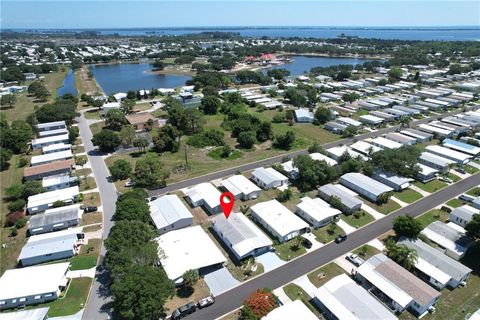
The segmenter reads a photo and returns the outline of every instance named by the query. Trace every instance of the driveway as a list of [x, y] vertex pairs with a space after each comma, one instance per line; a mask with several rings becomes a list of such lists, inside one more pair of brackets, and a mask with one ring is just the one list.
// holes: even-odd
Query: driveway
[[209, 288], [211, 293], [215, 296], [220, 293], [225, 291], [235, 286], [241, 282], [235, 279], [227, 269], [224, 267], [219, 269], [218, 269], [209, 273], [204, 276], [204, 279], [207, 284]]
[[286, 263], [286, 262], [282, 260], [273, 252], [267, 252], [256, 257], [256, 261], [261, 263], [264, 267], [264, 272], [267, 272], [271, 270], [281, 266]]

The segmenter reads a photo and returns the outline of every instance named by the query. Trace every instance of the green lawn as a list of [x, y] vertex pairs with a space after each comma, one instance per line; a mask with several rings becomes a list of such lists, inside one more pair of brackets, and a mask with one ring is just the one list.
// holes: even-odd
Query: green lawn
[[88, 176], [85, 180], [83, 176], [79, 176], [79, 186], [80, 192], [86, 191], [87, 190], [94, 189], [98, 186], [96, 186], [95, 178], [90, 176]]
[[307, 275], [309, 280], [318, 288], [334, 277], [343, 273], [345, 273], [343, 269], [341, 268], [336, 264], [332, 262], [328, 264], [313, 271]]
[[370, 207], [383, 214], [387, 214], [392, 212], [401, 208], [401, 207], [398, 203], [391, 199], [390, 199], [385, 203], [380, 205], [369, 201], [363, 198], [361, 199]]
[[427, 192], [432, 193], [444, 188], [448, 185], [444, 182], [436, 179], [426, 183], [423, 183], [416, 181], [414, 183], [415, 186]]
[[93, 135], [99, 132], [105, 127], [105, 123], [102, 121], [103, 122], [98, 122], [91, 125], [90, 124], [90, 128], [91, 130]]
[[84, 115], [86, 119], [101, 119], [100, 112], [97, 110], [90, 110], [85, 112], [84, 111]]
[[92, 281], [92, 278], [73, 278], [70, 282], [66, 291], [65, 296], [47, 304], [41, 305], [41, 307], [48, 306], [50, 307], [48, 314], [49, 318], [54, 317], [72, 315], [76, 313], [81, 310], [84, 306], [86, 302]]
[[319, 319], [324, 319], [324, 318], [319, 311], [314, 305], [312, 302], [312, 297], [309, 296], [302, 288], [295, 284], [291, 283], [283, 287], [283, 289], [285, 293], [292, 301], [300, 299]]
[[469, 195], [475, 196], [479, 196], [480, 194], [480, 187], [476, 187], [472, 189], [471, 189], [467, 192], [465, 192]]
[[82, 246], [79, 254], [71, 259], [71, 263], [70, 270], [78, 270], [89, 269], [96, 266], [99, 253], [100, 243], [101, 245], [101, 239], [91, 239], [88, 243]]
[[[353, 253], [354, 253], [360, 256], [362, 259], [367, 260], [373, 256], [381, 252], [381, 251], [374, 247], [366, 244], [354, 250]], [[364, 248], [365, 246], [366, 250], [362, 248]]]
[[477, 168], [470, 165], [467, 165], [462, 168], [468, 173], [473, 174], [474, 174], [480, 171], [480, 169]]
[[360, 212], [354, 214], [348, 215], [341, 215], [341, 219], [353, 227], [358, 228], [359, 228], [375, 220], [373, 216], [363, 210], [358, 211]]
[[440, 210], [436, 209], [434, 209], [416, 218], [421, 224], [423, 228], [424, 228], [431, 223], [438, 220], [439, 221], [445, 222], [448, 220], [449, 214], [445, 211]]
[[404, 190], [395, 194], [394, 196], [400, 200], [409, 204], [414, 202], [422, 198], [422, 195], [419, 193], [411, 189], [408, 188]]
[[301, 244], [297, 246], [297, 239], [293, 239], [285, 243], [281, 244], [279, 244], [274, 246], [276, 254], [283, 260], [288, 261], [297, 257], [305, 253], [306, 253], [306, 249]]
[[343, 229], [338, 226], [337, 225], [335, 232], [331, 233], [327, 230], [329, 230], [329, 226], [328, 225], [323, 227], [312, 230], [312, 232], [316, 237], [316, 239], [320, 242], [325, 243], [323, 244], [328, 243], [332, 241], [339, 235], [344, 233]]
[[457, 182], [462, 179], [458, 176], [450, 172], [449, 173], [445, 175], [445, 176], [451, 180], [452, 180], [453, 183]]
[[446, 203], [449, 206], [455, 208], [459, 207], [467, 203], [465, 203], [465, 202], [457, 198], [453, 198], [455, 199], [452, 199]]
[[208, 152], [208, 156], [212, 158], [217, 160], [221, 160], [228, 161], [238, 159], [242, 157], [242, 152], [238, 150], [233, 150], [227, 158], [222, 158], [221, 155], [223, 151], [221, 147]]

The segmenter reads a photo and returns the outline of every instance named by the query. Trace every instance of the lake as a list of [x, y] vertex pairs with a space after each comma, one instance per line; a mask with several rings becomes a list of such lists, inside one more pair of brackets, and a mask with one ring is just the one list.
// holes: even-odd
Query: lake
[[191, 76], [177, 75], [168, 75], [151, 73], [152, 67], [149, 63], [140, 63], [138, 64], [128, 63], [122, 64], [98, 65], [89, 65], [89, 69], [93, 74], [95, 79], [105, 93], [109, 95], [130, 90], [140, 90], [144, 89], [148, 90], [152, 88], [173, 88], [185, 85], [186, 81], [191, 79]]
[[298, 76], [310, 71], [314, 67], [326, 67], [334, 65], [343, 64], [357, 65], [371, 60], [368, 59], [350, 58], [320, 57], [296, 55], [297, 56], [289, 56], [294, 61], [291, 63], [262, 69], [264, 73], [271, 69], [285, 69], [289, 71], [291, 76]]
[[66, 75], [62, 83], [62, 86], [57, 89], [57, 95], [60, 96], [65, 95], [63, 94], [69, 93], [75, 96], [77, 95], [77, 90], [75, 86], [75, 82], [74, 73], [72, 69], [70, 69], [68, 73]]

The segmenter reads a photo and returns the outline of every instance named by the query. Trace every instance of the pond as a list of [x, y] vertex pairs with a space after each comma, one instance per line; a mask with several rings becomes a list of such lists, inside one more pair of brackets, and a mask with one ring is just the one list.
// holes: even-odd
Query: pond
[[151, 73], [152, 65], [148, 63], [140, 63], [136, 64], [132, 63], [125, 63], [121, 64], [99, 65], [89, 66], [89, 70], [92, 72], [95, 79], [105, 93], [109, 95], [130, 90], [139, 90], [155, 88], [173, 88], [185, 85], [186, 81], [191, 79], [191, 76], [179, 75], [161, 74]]
[[291, 76], [297, 76], [302, 75], [308, 72], [315, 67], [326, 67], [334, 65], [343, 64], [355, 65], [365, 63], [363, 62], [372, 61], [368, 59], [356, 58], [350, 58], [328, 57], [322, 57], [310, 56], [297, 55], [289, 57], [294, 61], [283, 65], [266, 68], [261, 70], [265, 73], [271, 69], [285, 69], [289, 71]]
[[62, 83], [62, 86], [57, 89], [57, 95], [60, 96], [65, 95], [63, 94], [69, 93], [75, 96], [77, 95], [77, 90], [75, 86], [75, 83], [74, 72], [71, 68], [68, 73], [66, 75]]

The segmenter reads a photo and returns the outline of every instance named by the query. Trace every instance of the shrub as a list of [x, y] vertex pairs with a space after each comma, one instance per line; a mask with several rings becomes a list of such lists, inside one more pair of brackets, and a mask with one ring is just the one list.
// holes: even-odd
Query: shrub
[[26, 214], [22, 211], [14, 211], [16, 212], [12, 212], [6, 216], [6, 226], [10, 227], [15, 225], [18, 220], [22, 219], [25, 215]]
[[20, 168], [27, 166], [29, 163], [28, 159], [24, 157], [20, 157], [19, 159], [18, 166]]
[[16, 227], [12, 227], [10, 230], [10, 236], [14, 237], [18, 235], [18, 232]]
[[17, 199], [17, 200], [13, 202], [8, 205], [8, 209], [12, 212], [20, 211], [24, 211], [23, 210], [26, 204], [26, 201], [22, 199]]
[[20, 219], [15, 223], [15, 227], [18, 229], [22, 229], [21, 228], [25, 227], [26, 223], [27, 225], [28, 219], [25, 217], [24, 217]]

